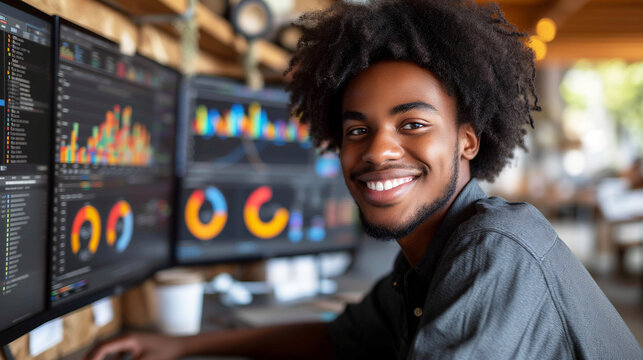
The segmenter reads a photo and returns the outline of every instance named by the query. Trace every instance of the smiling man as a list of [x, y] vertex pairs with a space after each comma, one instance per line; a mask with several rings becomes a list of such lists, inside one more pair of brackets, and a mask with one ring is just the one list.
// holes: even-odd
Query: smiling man
[[473, 159], [478, 151], [479, 143], [476, 132], [470, 123], [458, 125], [455, 101], [432, 73], [410, 62], [385, 60], [376, 63], [349, 81], [343, 95], [341, 161], [347, 185], [359, 207], [362, 223], [367, 233], [376, 238], [397, 239], [407, 260], [413, 265], [417, 264], [425, 254], [430, 243], [448, 208], [470, 179], [469, 161]]
[[299, 324], [211, 333], [182, 338], [135, 334], [112, 341], [96, 349], [91, 358], [98, 359], [110, 352], [131, 351], [141, 359], [169, 359], [192, 354], [238, 355], [256, 358], [429, 359], [643, 359], [643, 351], [615, 309], [540, 213], [528, 203], [511, 203], [485, 194], [475, 179], [493, 180], [511, 158], [516, 147], [524, 147], [525, 128], [533, 124], [530, 111], [536, 110], [533, 55], [524, 45], [524, 36], [508, 24], [495, 6], [479, 6], [470, 1], [440, 0], [388, 0], [359, 5], [339, 2], [326, 11], [308, 14], [301, 19], [303, 35], [292, 62], [293, 78], [290, 88], [294, 113], [309, 124], [316, 144], [339, 152], [346, 184], [359, 208], [365, 231], [376, 238], [396, 240], [402, 248], [391, 273], [378, 282], [360, 304], [349, 305], [333, 324]]

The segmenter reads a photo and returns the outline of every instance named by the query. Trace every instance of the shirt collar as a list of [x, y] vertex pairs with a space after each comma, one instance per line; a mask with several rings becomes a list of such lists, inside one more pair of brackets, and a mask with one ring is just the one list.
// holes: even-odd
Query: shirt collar
[[437, 230], [425, 255], [414, 268], [417, 273], [425, 280], [430, 282], [437, 263], [440, 258], [442, 251], [448, 240], [457, 227], [469, 218], [475, 213], [474, 203], [481, 199], [487, 198], [486, 194], [481, 188], [475, 179], [471, 179], [458, 195], [452, 204]]

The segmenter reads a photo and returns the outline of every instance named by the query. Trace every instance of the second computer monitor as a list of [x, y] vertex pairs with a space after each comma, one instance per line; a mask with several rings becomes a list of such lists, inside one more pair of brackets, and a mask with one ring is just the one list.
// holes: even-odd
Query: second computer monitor
[[179, 198], [177, 220], [178, 240], [175, 254], [180, 263], [200, 263], [318, 252], [350, 248], [355, 245], [354, 206], [341, 179], [339, 163], [336, 154], [317, 155], [309, 137], [308, 128], [290, 116], [287, 110], [288, 94], [281, 88], [270, 88], [254, 91], [239, 83], [212, 77], [198, 77], [193, 79], [185, 92], [187, 107], [182, 128], [180, 152], [178, 158], [178, 172], [182, 184]]
[[52, 20], [43, 13], [19, 1], [2, 1], [0, 5], [0, 132], [2, 138], [0, 142], [0, 345], [7, 343], [37, 325], [39, 320], [33, 317], [46, 309], [45, 293], [46, 277], [48, 181], [50, 153], [51, 82], [52, 78], [51, 51]]
[[55, 132], [55, 165], [53, 210], [52, 272], [49, 297], [54, 307], [148, 276], [154, 270], [167, 265], [170, 258], [170, 215], [177, 90], [179, 78], [177, 73], [142, 57], [121, 55], [117, 45], [61, 20], [59, 24]]

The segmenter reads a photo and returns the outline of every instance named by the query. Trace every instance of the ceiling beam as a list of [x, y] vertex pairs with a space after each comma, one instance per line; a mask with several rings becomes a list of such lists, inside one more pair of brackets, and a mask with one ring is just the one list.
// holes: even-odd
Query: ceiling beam
[[591, 0], [553, 0], [544, 5], [540, 13], [533, 19], [532, 28], [534, 30], [538, 21], [542, 18], [551, 18], [556, 24], [557, 28], [561, 28], [567, 20], [584, 7]]
[[552, 42], [547, 44], [547, 55], [542, 62], [547, 63], [551, 62], [558, 63], [573, 63], [579, 59], [606, 60], [618, 58], [631, 62], [643, 61], [643, 45], [643, 35], [626, 38], [620, 37], [586, 38], [564, 37], [557, 38]]
[[621, 4], [617, 3], [607, 4], [596, 3], [592, 1], [567, 21], [559, 33], [560, 36], [581, 36], [579, 35], [600, 37], [611, 36], [634, 36], [643, 34], [643, 3], [635, 4]]

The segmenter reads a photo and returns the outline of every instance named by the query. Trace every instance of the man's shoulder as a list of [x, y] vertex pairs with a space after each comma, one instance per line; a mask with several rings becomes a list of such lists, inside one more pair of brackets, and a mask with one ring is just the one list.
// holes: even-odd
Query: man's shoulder
[[533, 257], [540, 260], [549, 252], [558, 240], [558, 236], [549, 222], [533, 205], [523, 202], [509, 202], [499, 197], [491, 197], [478, 200], [474, 204], [474, 214], [459, 226], [453, 235], [462, 239], [470, 236], [484, 234], [492, 234], [496, 237], [501, 237], [522, 247]]

